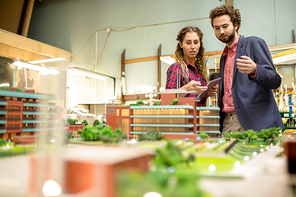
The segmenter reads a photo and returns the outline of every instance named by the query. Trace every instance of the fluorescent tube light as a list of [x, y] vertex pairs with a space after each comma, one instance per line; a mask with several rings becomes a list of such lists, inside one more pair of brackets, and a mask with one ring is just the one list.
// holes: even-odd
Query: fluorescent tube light
[[11, 85], [8, 83], [2, 83], [1, 82], [0, 87], [9, 87]]
[[95, 72], [80, 68], [74, 67], [71, 68], [70, 69], [69, 67], [68, 72], [71, 73], [75, 74], [89, 77], [102, 80], [106, 80], [107, 79], [99, 74], [100, 73]]
[[53, 68], [47, 68], [43, 67], [30, 64], [23, 62], [16, 61], [11, 64], [18, 67], [17, 68], [17, 69], [21, 69], [23, 68], [39, 71], [45, 73], [52, 74], [56, 75], [60, 73], [60, 72], [56, 70]]
[[47, 62], [62, 61], [67, 59], [63, 58], [53, 58], [51, 59], [46, 59], [34, 61], [31, 61], [28, 63], [32, 64], [47, 63]]
[[285, 62], [296, 59], [296, 53], [292, 53], [292, 54], [281, 56], [282, 57], [273, 58], [273, 63], [276, 64], [282, 63]]

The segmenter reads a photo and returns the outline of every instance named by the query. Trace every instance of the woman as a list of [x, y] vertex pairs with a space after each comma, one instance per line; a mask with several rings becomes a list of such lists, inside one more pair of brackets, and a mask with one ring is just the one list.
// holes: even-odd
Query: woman
[[[189, 26], [182, 29], [177, 36], [177, 40], [178, 42], [175, 53], [175, 58], [176, 62], [169, 67], [167, 72], [166, 89], [185, 89], [188, 91], [195, 91], [195, 94], [186, 94], [185, 97], [197, 97], [201, 93], [207, 89], [207, 82], [205, 78], [206, 76], [206, 70], [204, 60], [204, 50], [202, 41], [203, 35], [202, 31], [198, 27]], [[214, 96], [217, 92], [217, 84], [209, 91], [208, 96]], [[197, 106], [205, 106], [207, 97], [205, 97], [198, 101], [197, 102]]]

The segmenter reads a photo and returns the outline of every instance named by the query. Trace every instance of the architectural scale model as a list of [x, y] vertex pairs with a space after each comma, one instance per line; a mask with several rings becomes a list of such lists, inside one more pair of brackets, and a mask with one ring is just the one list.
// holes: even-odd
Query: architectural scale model
[[[122, 128], [122, 132], [130, 136], [137, 135], [150, 130], [159, 131], [163, 133], [165, 138], [176, 139], [186, 138], [191, 139], [196, 139], [198, 133], [203, 132], [215, 135], [219, 134], [219, 107], [196, 107], [195, 97], [177, 98], [177, 93], [163, 93], [161, 96], [161, 105], [147, 106], [113, 106], [107, 107], [106, 114], [106, 124], [111, 126], [114, 131], [118, 127]], [[176, 97], [179, 101], [177, 104], [171, 105], [170, 104]]]
[[19, 92], [13, 89], [9, 90], [0, 90], [0, 138], [5, 139], [5, 140], [9, 139], [13, 140], [17, 136], [31, 136], [36, 134], [34, 133], [46, 130], [51, 130], [54, 129], [47, 125], [55, 122], [54, 116], [55, 112], [49, 110], [56, 107], [55, 103], [53, 103], [49, 100], [54, 100], [57, 98], [53, 95], [37, 94], [36, 95], [34, 90], [30, 90], [23, 92]]

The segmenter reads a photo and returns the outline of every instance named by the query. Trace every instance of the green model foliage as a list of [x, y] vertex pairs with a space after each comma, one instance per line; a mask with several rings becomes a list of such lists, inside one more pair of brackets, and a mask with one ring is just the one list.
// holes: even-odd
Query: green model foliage
[[159, 193], [163, 197], [202, 197], [209, 196], [202, 191], [199, 187], [198, 181], [200, 177], [195, 173], [185, 173], [177, 172], [171, 173], [161, 170], [158, 170], [146, 173], [134, 172], [129, 172], [125, 171], [118, 176], [116, 185], [117, 191], [119, 197], [134, 197], [143, 196], [147, 193], [153, 191]]
[[267, 142], [266, 141], [268, 138], [268, 131], [266, 129], [262, 129], [260, 133], [258, 135], [262, 140], [263, 138], [263, 142]]
[[81, 122], [83, 123], [81, 124], [84, 124], [86, 127], [88, 124], [87, 120], [85, 120]]
[[143, 100], [140, 100], [136, 102], [136, 105], [144, 105], [144, 104]]
[[121, 128], [118, 127], [115, 131], [115, 134], [118, 135], [122, 135], [122, 131]]
[[173, 102], [173, 104], [179, 103], [179, 100], [178, 99], [174, 99]]
[[81, 135], [82, 138], [88, 141], [93, 140], [94, 136], [94, 134], [92, 130], [92, 127], [88, 125], [89, 126], [86, 126], [84, 127], [82, 132]]
[[77, 121], [79, 120], [75, 119], [68, 118], [66, 121], [66, 123], [72, 124], [70, 125], [76, 124], [76, 122], [79, 122]]
[[22, 92], [22, 89], [20, 88], [16, 88], [17, 93], [18, 92]]
[[279, 136], [279, 132], [281, 129], [281, 127], [274, 127], [276, 126], [272, 127], [268, 129], [270, 133], [270, 135], [269, 135], [271, 139], [271, 143], [273, 143], [274, 138], [277, 138]]
[[242, 133], [241, 133], [238, 131], [234, 132], [231, 134], [232, 139], [233, 138], [242, 139]]
[[172, 167], [176, 168], [179, 164], [186, 163], [188, 167], [189, 165], [189, 163], [193, 161], [195, 161], [195, 157], [193, 154], [189, 154], [187, 158], [184, 158], [182, 155], [182, 149], [178, 146], [173, 143], [173, 141], [168, 141], [168, 142], [165, 147], [159, 148], [156, 151], [155, 157], [153, 159], [154, 163], [157, 167], [159, 169], [167, 168]]
[[151, 130], [147, 131], [146, 135], [143, 133], [139, 134], [138, 140], [141, 141], [145, 140], [149, 140], [153, 141], [160, 140], [163, 138], [163, 134], [160, 132], [155, 132], [154, 130]]
[[66, 118], [66, 123], [70, 123], [69, 124], [71, 123], [73, 119], [69, 118], [67, 120]]
[[79, 130], [78, 133], [79, 135], [81, 132], [81, 136], [84, 140], [89, 141], [94, 141], [113, 142], [118, 142], [122, 140], [123, 139], [127, 139], [127, 135], [122, 133], [121, 129], [119, 128], [117, 128], [115, 132], [113, 132], [111, 127], [107, 125], [106, 127], [102, 127], [101, 125], [92, 126], [88, 125], [86, 126], [85, 126], [83, 130]]
[[256, 134], [257, 135], [252, 135], [250, 139], [250, 140], [254, 141], [258, 140], [258, 135]]
[[226, 138], [231, 138], [231, 133], [227, 132], [223, 132], [223, 137]]
[[158, 148], [156, 151], [155, 157], [153, 159], [155, 165], [160, 168], [164, 167], [167, 168], [173, 166], [171, 167], [175, 167], [183, 161], [181, 150], [178, 146], [174, 145], [172, 141], [169, 141], [164, 148]]
[[113, 136], [113, 132], [111, 127], [109, 125], [105, 126], [102, 130], [102, 135], [105, 135], [111, 137]]
[[252, 130], [247, 130], [246, 133], [247, 131], [248, 142], [250, 143], [251, 140], [254, 140], [255, 137], [252, 138], [252, 136], [255, 136], [253, 135], [257, 136], [258, 139], [257, 132], [251, 129]]
[[1, 90], [9, 90], [9, 87], [3, 86], [1, 88], [0, 86]]
[[161, 132], [157, 132], [155, 133], [156, 137], [157, 140], [161, 140], [163, 138], [163, 134]]
[[157, 105], [161, 105], [161, 101], [157, 101], [156, 104]]
[[2, 149], [2, 146], [7, 144], [7, 141], [3, 139], [0, 139], [0, 144]]
[[247, 133], [248, 132], [244, 131], [240, 134], [242, 134], [242, 138], [240, 139], [246, 139], [247, 137]]
[[202, 138], [203, 139], [208, 139], [209, 137], [209, 135], [203, 132], [201, 132], [201, 134], [200, 132], [198, 136]]
[[99, 119], [98, 121], [97, 119], [93, 122], [93, 126], [100, 125]]

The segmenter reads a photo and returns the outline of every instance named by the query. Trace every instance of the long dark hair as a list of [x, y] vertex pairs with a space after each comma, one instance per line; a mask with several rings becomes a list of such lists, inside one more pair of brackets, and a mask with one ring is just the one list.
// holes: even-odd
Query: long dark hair
[[204, 49], [202, 40], [203, 38], [203, 32], [197, 27], [191, 26], [187, 26], [180, 30], [179, 34], [178, 34], [176, 39], [178, 42], [175, 53], [175, 58], [176, 62], [180, 63], [181, 66], [184, 74], [185, 73], [188, 74], [188, 69], [183, 60], [184, 59], [184, 55], [183, 50], [180, 46], [179, 42], [181, 42], [182, 43], [184, 39], [187, 32], [196, 32], [199, 38], [200, 42], [200, 46], [199, 51], [196, 57], [195, 63], [194, 67], [195, 66], [198, 68], [200, 68], [200, 73], [203, 75], [204, 79], [207, 75], [206, 74], [205, 62], [204, 57]]

